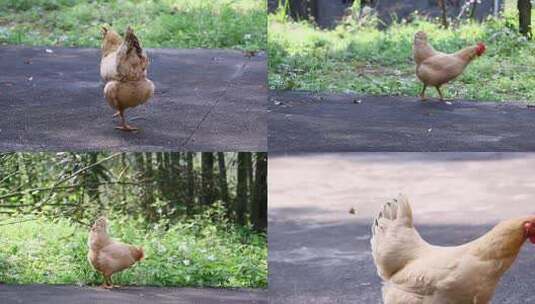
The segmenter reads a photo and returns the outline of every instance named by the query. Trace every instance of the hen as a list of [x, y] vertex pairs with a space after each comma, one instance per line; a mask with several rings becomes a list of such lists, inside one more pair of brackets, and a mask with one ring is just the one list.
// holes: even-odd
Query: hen
[[100, 68], [101, 77], [106, 83], [104, 90], [104, 94], [110, 106], [118, 111], [114, 116], [119, 116], [121, 120], [121, 126], [116, 128], [126, 131], [134, 131], [138, 129], [127, 125], [124, 112], [128, 108], [135, 107], [148, 101], [153, 94], [155, 88], [153, 82], [147, 78], [147, 70], [149, 63], [148, 57], [142, 49], [139, 42], [132, 29], [129, 26], [126, 31], [124, 40], [114, 31], [103, 28], [102, 58]]
[[134, 264], [144, 258], [144, 253], [142, 247], [137, 247], [119, 242], [112, 239], [108, 236], [107, 227], [107, 218], [101, 217], [93, 225], [89, 234], [88, 245], [89, 246], [88, 259], [94, 268], [96, 270], [103, 274], [104, 280], [102, 287], [107, 288], [113, 288], [111, 278], [113, 274], [121, 271], [132, 266]]
[[416, 74], [418, 78], [423, 84], [423, 88], [420, 94], [420, 99], [425, 100], [425, 93], [427, 86], [434, 86], [437, 90], [441, 100], [443, 100], [443, 95], [440, 89], [441, 86], [453, 80], [461, 74], [473, 59], [480, 56], [485, 52], [486, 48], [482, 42], [474, 46], [467, 47], [453, 54], [448, 54], [436, 51], [428, 42], [426, 33], [420, 31], [415, 34], [413, 49], [413, 54], [416, 65]]
[[375, 219], [372, 229], [371, 245], [373, 258], [379, 275], [385, 282], [383, 289], [383, 300], [385, 304], [422, 304], [429, 303], [452, 304], [481, 304], [490, 303], [496, 287], [501, 277], [513, 263], [527, 238], [535, 244], [535, 216], [514, 219], [501, 222], [485, 235], [473, 241], [460, 246], [444, 247], [431, 245], [422, 239], [413, 225], [412, 211], [407, 198], [402, 196], [396, 200], [386, 203]]

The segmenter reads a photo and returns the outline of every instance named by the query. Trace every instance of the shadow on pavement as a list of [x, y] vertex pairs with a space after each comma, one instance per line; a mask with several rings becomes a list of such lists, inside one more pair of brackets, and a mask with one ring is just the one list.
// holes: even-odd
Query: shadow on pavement
[[[295, 304], [306, 303], [316, 304], [331, 303], [381, 303], [381, 282], [372, 259], [369, 241], [370, 237], [370, 223], [358, 221], [309, 222], [278, 221], [276, 217], [271, 217], [269, 224], [269, 269], [270, 303], [276, 304], [289, 303]], [[529, 299], [535, 299], [533, 288], [535, 280], [530, 269], [535, 269], [535, 247], [526, 242], [520, 255], [509, 271], [503, 276], [495, 295], [493, 303], [527, 303]], [[472, 240], [487, 232], [493, 226], [441, 225], [418, 225], [417, 227], [423, 238], [433, 244], [446, 246], [459, 245]], [[275, 214], [284, 214], [286, 219], [291, 217], [291, 213], [300, 211], [274, 208]], [[321, 212], [321, 207], [314, 210], [303, 210], [303, 212]]]

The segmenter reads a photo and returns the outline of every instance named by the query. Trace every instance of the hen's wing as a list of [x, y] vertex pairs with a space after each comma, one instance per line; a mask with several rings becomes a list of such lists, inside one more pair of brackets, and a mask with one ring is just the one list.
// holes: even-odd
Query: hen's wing
[[454, 55], [441, 53], [424, 60], [417, 68], [417, 74], [418, 78], [428, 85], [435, 86], [444, 84], [458, 77], [464, 70], [467, 64]]
[[125, 244], [115, 241], [112, 242], [112, 243], [105, 247], [100, 250], [99, 255], [99, 261], [103, 268], [105, 268], [105, 272], [112, 273], [118, 272], [131, 266], [136, 262], [135, 258], [132, 254], [130, 247], [130, 245]]
[[371, 242], [372, 254], [379, 274], [384, 280], [388, 280], [391, 276], [403, 268], [408, 262], [417, 257], [418, 248], [427, 245], [420, 236], [413, 226], [412, 210], [406, 197], [401, 195], [399, 198], [384, 204], [379, 213], [376, 217], [372, 226], [372, 235]]
[[117, 53], [117, 71], [121, 80], [139, 80], [146, 76], [146, 70], [148, 66], [148, 59], [142, 48], [141, 48], [139, 40], [130, 27], [126, 30], [124, 41]]

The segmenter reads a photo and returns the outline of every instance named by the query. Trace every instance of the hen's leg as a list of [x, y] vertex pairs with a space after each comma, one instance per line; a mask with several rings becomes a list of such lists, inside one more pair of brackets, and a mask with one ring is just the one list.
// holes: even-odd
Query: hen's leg
[[114, 118], [120, 115], [120, 111], [118, 111], [114, 113], [112, 117]]
[[436, 89], [440, 97], [440, 100], [443, 101], [444, 101], [443, 95], [440, 89], [440, 86], [436, 86]]
[[110, 275], [109, 278], [109, 282], [110, 288], [118, 288], [121, 286], [117, 285], [113, 285], [112, 279], [112, 275]]
[[420, 94], [420, 100], [422, 101], [426, 100], [425, 93], [427, 87], [428, 86], [424, 84], [422, 90]]
[[121, 126], [115, 128], [123, 131], [137, 131], [138, 129], [127, 124], [126, 121], [124, 114], [124, 110], [119, 110], [119, 115], [121, 119]]
[[113, 285], [111, 283], [111, 276], [108, 276], [103, 274], [104, 278], [104, 281], [102, 285], [101, 286], [102, 288], [109, 289], [113, 288]]

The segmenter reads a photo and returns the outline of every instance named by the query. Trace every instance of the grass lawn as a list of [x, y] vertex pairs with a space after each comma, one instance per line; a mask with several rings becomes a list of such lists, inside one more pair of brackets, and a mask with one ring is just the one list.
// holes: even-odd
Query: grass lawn
[[[135, 220], [113, 219], [108, 231], [112, 237], [128, 243], [144, 246], [146, 258], [133, 267], [113, 276], [114, 283], [122, 285], [182, 286], [205, 287], [267, 287], [267, 242], [265, 234], [256, 234], [247, 229], [234, 227], [229, 224], [215, 224], [209, 219], [215, 216], [208, 213], [193, 220], [189, 220], [173, 225], [166, 231], [157, 227], [146, 230]], [[70, 225], [65, 219], [54, 222], [43, 219], [17, 224], [2, 226], [0, 230], [0, 283], [19, 284], [28, 284], [33, 283], [95, 285], [102, 283], [102, 277], [93, 270], [87, 259], [87, 242], [88, 228]], [[12, 221], [4, 218], [3, 223]]]
[[141, 38], [144, 47], [194, 48], [232, 48], [250, 51], [266, 50], [266, 4], [264, 0], [212, 0], [208, 1], [192, 0], [94, 0], [90, 1], [74, 0], [0, 0], [0, 44], [48, 45], [53, 46], [99, 47], [101, 38], [100, 30], [102, 25], [111, 25], [121, 33], [130, 24]]
[[[412, 57], [412, 43], [414, 33], [421, 29], [427, 32], [431, 43], [436, 49], [446, 52], [454, 52], [463, 47], [482, 41], [487, 44], [487, 52], [481, 57], [473, 62], [457, 80], [447, 85], [443, 91], [446, 98], [455, 98], [495, 101], [526, 101], [535, 100], [535, 42], [527, 40], [516, 32], [517, 24], [516, 11], [509, 5], [503, 17], [497, 20], [493, 19], [480, 23], [465, 21], [451, 29], [442, 29], [437, 22], [431, 22], [418, 18], [409, 23], [401, 21], [384, 31], [377, 30], [373, 24], [363, 25], [353, 20], [348, 21], [331, 30], [319, 30], [306, 21], [296, 22], [288, 20], [280, 13], [270, 14], [268, 18], [269, 76], [269, 85], [272, 90], [301, 90], [356, 93], [361, 94], [417, 96], [422, 86], [416, 79]], [[439, 96], [434, 89], [428, 89], [428, 95], [432, 97]]]

